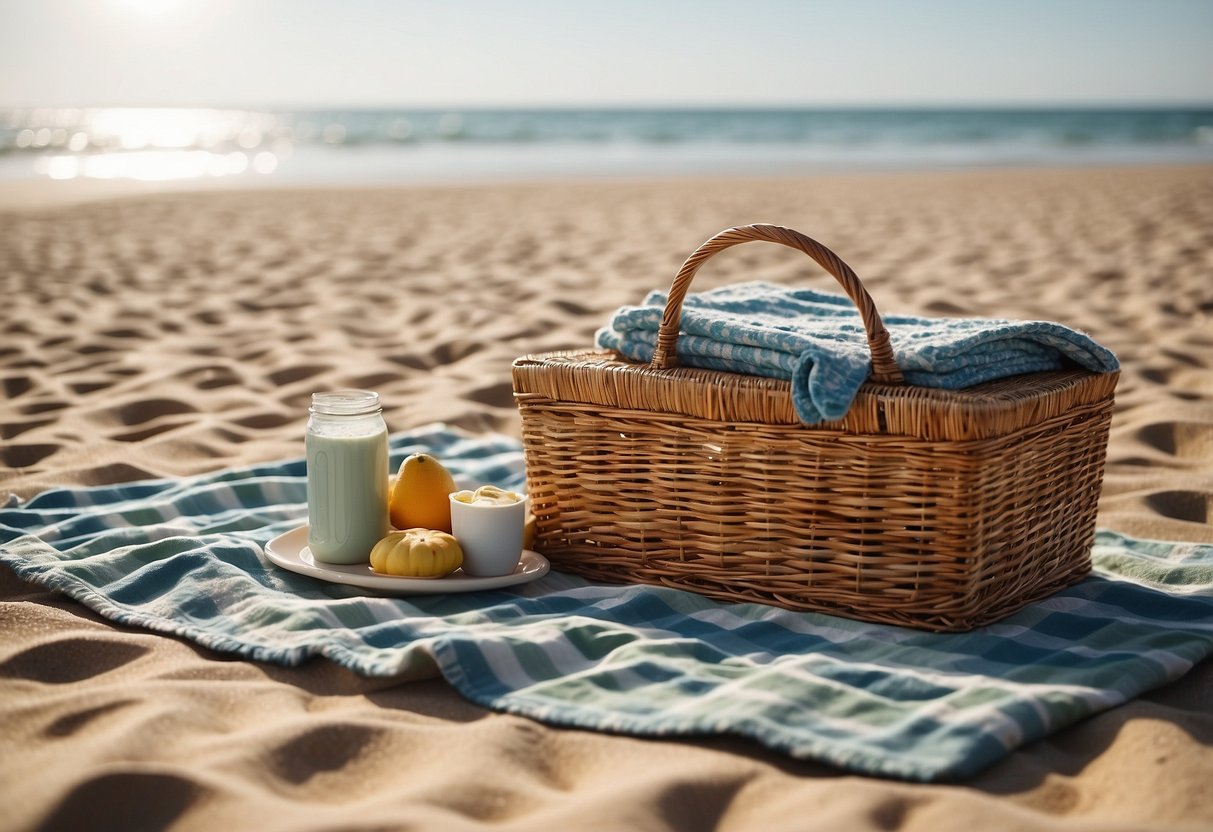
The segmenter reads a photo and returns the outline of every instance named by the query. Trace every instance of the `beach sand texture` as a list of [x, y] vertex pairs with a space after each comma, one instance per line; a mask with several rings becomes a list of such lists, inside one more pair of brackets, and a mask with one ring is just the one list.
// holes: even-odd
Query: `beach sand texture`
[[[860, 274], [882, 311], [1049, 319], [1087, 330], [1123, 361], [1099, 524], [1142, 537], [1213, 542], [1213, 167], [825, 176], [810, 179], [623, 181], [426, 189], [170, 193], [67, 205], [12, 207], [0, 214], [0, 491], [29, 496], [47, 487], [199, 473], [235, 464], [299, 456], [308, 400], [314, 390], [352, 386], [379, 390], [392, 431], [441, 420], [474, 431], [520, 432], [510, 386], [509, 362], [524, 353], [586, 346], [613, 309], [669, 283], [686, 254], [728, 225], [773, 221], [826, 242]], [[770, 754], [742, 740], [654, 741], [551, 728], [471, 706], [438, 680], [365, 680], [320, 660], [292, 670], [229, 659], [174, 639], [111, 625], [74, 604], [0, 572], [0, 828], [230, 828], [541, 829], [1213, 829], [1213, 667], [1208, 661], [1183, 680], [1027, 747], [967, 784], [923, 786], [854, 776]], [[749, 278], [831, 289], [833, 281], [808, 259], [779, 247], [750, 244], [719, 255], [696, 279], [696, 289]]]

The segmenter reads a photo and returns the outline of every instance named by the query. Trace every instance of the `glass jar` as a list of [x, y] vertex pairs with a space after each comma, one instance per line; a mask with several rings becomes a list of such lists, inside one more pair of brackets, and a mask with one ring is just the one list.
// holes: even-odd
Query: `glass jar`
[[374, 545], [387, 534], [389, 528], [388, 507], [389, 460], [386, 427], [377, 393], [363, 390], [340, 390], [313, 394], [305, 440], [307, 463], [307, 487], [309, 520], [308, 545], [316, 561], [338, 564], [351, 564], [367, 561]]

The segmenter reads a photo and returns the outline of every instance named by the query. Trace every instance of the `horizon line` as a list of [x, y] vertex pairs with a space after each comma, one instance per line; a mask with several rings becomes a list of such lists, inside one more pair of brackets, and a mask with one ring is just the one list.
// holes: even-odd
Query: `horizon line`
[[402, 103], [344, 102], [254, 104], [180, 103], [0, 104], [0, 111], [55, 110], [156, 109], [272, 111], [374, 111], [399, 110], [432, 111], [472, 110], [555, 111], [685, 111], [874, 110], [1099, 110], [1213, 109], [1213, 100], [1189, 100], [1078, 99], [1063, 101], [997, 100], [827, 102], [819, 101], [721, 102], [695, 102], [691, 101], [578, 103], [572, 102], [488, 102]]

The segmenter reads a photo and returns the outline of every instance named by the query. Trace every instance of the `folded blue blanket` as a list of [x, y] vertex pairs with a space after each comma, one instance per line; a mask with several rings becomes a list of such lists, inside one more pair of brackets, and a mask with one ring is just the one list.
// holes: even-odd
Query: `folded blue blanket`
[[[725, 604], [667, 587], [598, 585], [557, 572], [509, 591], [403, 598], [380, 597], [277, 569], [263, 557], [263, 544], [306, 519], [305, 467], [299, 459], [178, 480], [157, 480], [102, 487], [57, 489], [0, 507], [0, 560], [28, 580], [62, 592], [112, 620], [186, 638], [206, 647], [253, 660], [293, 665], [321, 655], [360, 674], [404, 679], [440, 674], [473, 703], [555, 724], [648, 736], [737, 734], [797, 758], [818, 759], [852, 771], [921, 780], [969, 777], [1022, 745], [1179, 677], [1213, 652], [1213, 546], [1139, 541], [1106, 531], [1097, 536], [1094, 576], [1001, 622], [966, 634], [934, 634], [752, 604]], [[432, 452], [445, 462], [461, 485], [490, 482], [513, 489], [524, 483], [521, 447], [501, 436], [470, 436], [437, 426], [391, 438], [393, 465], [413, 451]]]
[[[870, 371], [870, 355], [859, 312], [845, 295], [750, 281], [688, 296], [684, 299], [677, 353], [684, 365], [792, 380], [792, 401], [801, 420], [808, 424], [843, 418]], [[1116, 356], [1087, 336], [1056, 323], [982, 319], [941, 319], [883, 315], [897, 363], [909, 385], [957, 389], [1018, 374], [1054, 370], [1074, 366], [1098, 372], [1117, 370]], [[598, 331], [596, 341], [601, 348], [615, 349], [632, 361], [651, 362], [667, 294], [654, 290], [638, 305], [619, 308], [609, 326]]]

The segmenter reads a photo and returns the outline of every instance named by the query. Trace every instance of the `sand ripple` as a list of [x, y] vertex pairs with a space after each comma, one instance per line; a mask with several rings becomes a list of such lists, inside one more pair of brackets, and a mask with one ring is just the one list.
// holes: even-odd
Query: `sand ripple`
[[[381, 191], [168, 194], [0, 216], [0, 492], [194, 473], [246, 462], [298, 456], [310, 392], [344, 385], [378, 389], [393, 430], [442, 419], [469, 429], [519, 432], [509, 384], [509, 362], [522, 353], [586, 346], [611, 310], [669, 282], [687, 252], [722, 227], [756, 221], [780, 222], [819, 237], [855, 267], [884, 311], [1055, 319], [1087, 330], [1118, 352], [1125, 364], [1112, 430], [1100, 523], [1142, 536], [1213, 541], [1213, 170], [1179, 169], [1023, 172]], [[964, 787], [924, 787], [851, 777], [760, 751], [744, 741], [660, 742], [553, 729], [475, 708], [437, 681], [363, 680], [321, 661], [293, 670], [222, 659], [184, 642], [109, 626], [78, 606], [23, 584], [5, 570], [0, 575], [0, 792], [9, 828], [82, 829], [210, 828], [371, 829], [907, 829], [1160, 829], [1213, 824], [1206, 790], [1213, 759], [1213, 668], [1207, 663], [1183, 681], [1034, 744]], [[775, 247], [745, 246], [720, 255], [697, 279], [703, 287], [751, 277], [826, 288], [830, 282], [806, 259]]]

